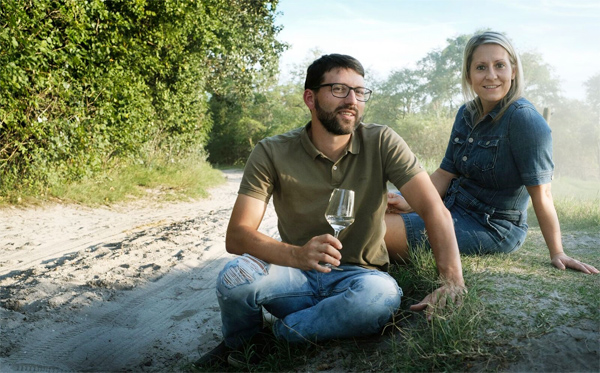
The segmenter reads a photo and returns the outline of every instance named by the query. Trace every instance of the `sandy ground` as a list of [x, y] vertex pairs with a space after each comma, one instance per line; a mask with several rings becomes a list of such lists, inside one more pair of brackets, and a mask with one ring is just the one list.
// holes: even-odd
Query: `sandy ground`
[[[225, 251], [224, 240], [226, 227], [241, 178], [241, 171], [226, 171], [227, 183], [211, 191], [210, 198], [191, 203], [161, 204], [142, 202], [115, 207], [94, 209], [70, 205], [54, 205], [43, 208], [27, 209], [10, 208], [0, 210], [0, 315], [2, 320], [0, 338], [0, 371], [139, 371], [158, 372], [174, 369], [188, 361], [193, 361], [220, 342], [220, 316], [214, 288], [216, 274], [232, 256]], [[276, 237], [276, 217], [270, 208], [260, 230]]]
[[[58, 372], [111, 372], [118, 371], [151, 372], [177, 371], [221, 341], [219, 309], [214, 289], [215, 276], [232, 256], [225, 251], [224, 240], [226, 227], [241, 178], [241, 171], [224, 171], [228, 182], [210, 191], [212, 197], [194, 202], [166, 204], [144, 201], [106, 208], [92, 208], [70, 205], [49, 205], [44, 207], [23, 209], [16, 208], [0, 209], [0, 372], [29, 371]], [[512, 372], [533, 371], [600, 371], [599, 326], [589, 322], [566, 326], [534, 340], [515, 340], [512, 347], [525, 355], [504, 370]], [[276, 217], [271, 206], [260, 228], [266, 234], [277, 238]], [[590, 246], [596, 247], [600, 235], [592, 235]]]

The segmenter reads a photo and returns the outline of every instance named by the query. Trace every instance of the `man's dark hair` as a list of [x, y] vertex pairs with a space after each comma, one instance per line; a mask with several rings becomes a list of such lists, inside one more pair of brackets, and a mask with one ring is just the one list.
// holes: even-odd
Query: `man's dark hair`
[[364, 68], [358, 60], [348, 55], [334, 54], [330, 54], [328, 55], [324, 55], [317, 59], [308, 68], [304, 88], [307, 89], [313, 89], [321, 84], [324, 78], [324, 74], [334, 69], [339, 68], [349, 69], [353, 70], [364, 77]]

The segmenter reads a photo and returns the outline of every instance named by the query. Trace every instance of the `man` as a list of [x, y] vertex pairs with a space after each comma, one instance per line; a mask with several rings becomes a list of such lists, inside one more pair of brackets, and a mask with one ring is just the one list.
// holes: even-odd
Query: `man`
[[[429, 178], [403, 140], [387, 126], [363, 124], [360, 120], [372, 91], [364, 87], [364, 69], [357, 60], [349, 56], [333, 54], [323, 56], [312, 63], [307, 72], [304, 100], [311, 113], [311, 121], [303, 128], [262, 140], [249, 157], [227, 231], [226, 246], [228, 252], [241, 255], [227, 264], [217, 279], [217, 293], [222, 315], [224, 342], [200, 359], [197, 364], [210, 363], [227, 355], [230, 365], [243, 365], [242, 347], [253, 343], [262, 326], [262, 307], [276, 317], [271, 331], [275, 337], [292, 343], [358, 336], [378, 333], [398, 309], [402, 293], [395, 280], [386, 272], [389, 260], [384, 242], [387, 181], [393, 182], [425, 221], [439, 271], [446, 284], [415, 306], [414, 310], [432, 309], [448, 297], [453, 299], [465, 289], [460, 260], [451, 218]], [[335, 187], [355, 190], [355, 221], [335, 239], [324, 215], [330, 194]], [[259, 232], [258, 229], [271, 196], [278, 218], [280, 241]]]

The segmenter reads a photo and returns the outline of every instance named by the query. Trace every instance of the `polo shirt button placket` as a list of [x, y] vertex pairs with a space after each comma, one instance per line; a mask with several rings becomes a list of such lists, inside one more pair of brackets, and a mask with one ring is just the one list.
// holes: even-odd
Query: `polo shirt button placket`
[[331, 175], [333, 183], [334, 186], [338, 188], [341, 183], [341, 181], [342, 177], [339, 171], [339, 167], [337, 165], [333, 165], [331, 169]]

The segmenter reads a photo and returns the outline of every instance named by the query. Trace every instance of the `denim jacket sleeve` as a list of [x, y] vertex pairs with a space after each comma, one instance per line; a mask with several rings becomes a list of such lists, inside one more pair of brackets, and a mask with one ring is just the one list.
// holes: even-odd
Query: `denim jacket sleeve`
[[551, 130], [545, 120], [535, 109], [529, 102], [515, 105], [515, 109], [508, 113], [510, 122], [508, 136], [509, 138], [510, 150], [512, 154], [522, 181], [525, 186], [532, 186], [545, 184], [551, 182], [554, 169], [554, 164], [552, 158], [552, 143]]

